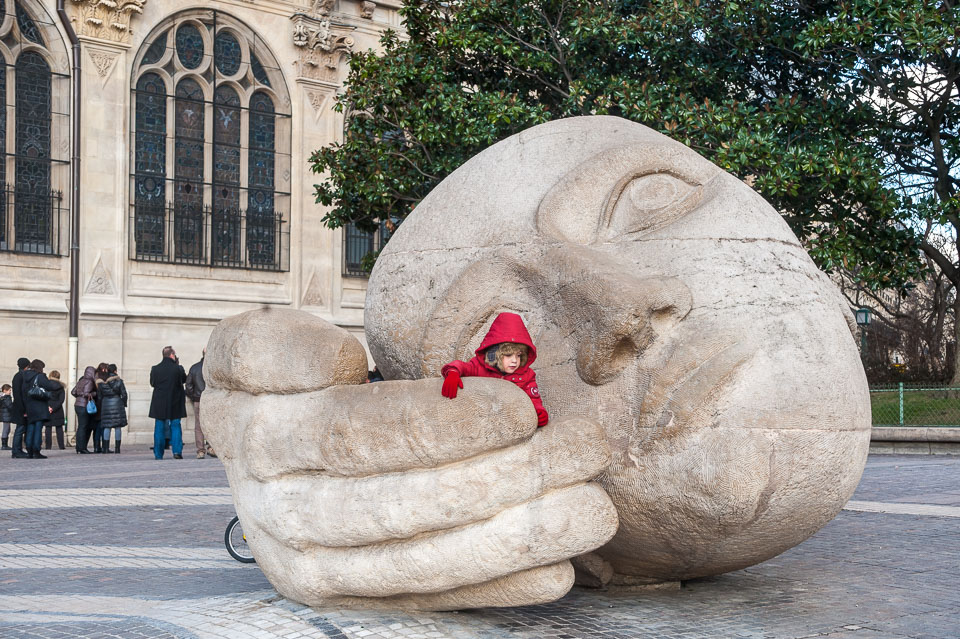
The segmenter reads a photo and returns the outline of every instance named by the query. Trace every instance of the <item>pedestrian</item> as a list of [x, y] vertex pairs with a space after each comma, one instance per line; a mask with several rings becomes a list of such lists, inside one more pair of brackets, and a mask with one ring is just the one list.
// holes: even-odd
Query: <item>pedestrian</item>
[[21, 356], [17, 362], [18, 371], [13, 378], [11, 384], [14, 410], [15, 424], [15, 428], [13, 440], [12, 453], [12, 458], [25, 458], [29, 455], [23, 449], [26, 426], [26, 421], [25, 408], [21, 391], [23, 371], [30, 365], [30, 360]]
[[23, 398], [27, 422], [25, 444], [28, 458], [39, 459], [47, 458], [41, 453], [42, 437], [42, 428], [45, 423], [49, 422], [52, 409], [49, 405], [51, 395], [61, 384], [57, 381], [48, 379], [44, 372], [45, 363], [41, 360], [35, 358], [22, 373], [21, 394]]
[[127, 392], [123, 381], [119, 375], [116, 364], [109, 364], [107, 371], [109, 376], [104, 380], [97, 380], [97, 394], [100, 399], [100, 415], [103, 435], [101, 449], [102, 453], [110, 453], [109, 444], [111, 431], [115, 432], [115, 453], [119, 454], [122, 440], [120, 429], [127, 425], [126, 407], [128, 398]]
[[96, 369], [91, 366], [87, 366], [82, 377], [77, 382], [71, 393], [76, 399], [74, 408], [77, 417], [76, 450], [77, 454], [89, 454], [88, 445], [93, 426], [92, 415], [88, 408], [88, 404], [92, 405], [95, 415], [96, 405], [94, 398], [96, 393], [95, 375]]
[[205, 356], [206, 348], [203, 348], [201, 360], [191, 366], [185, 382], [185, 390], [187, 397], [191, 400], [194, 411], [195, 421], [195, 443], [197, 459], [202, 459], [208, 454], [212, 457], [216, 457], [216, 453], [205, 439], [201, 425], [201, 397], [205, 387], [202, 368]]
[[51, 393], [51, 397], [48, 404], [52, 411], [50, 415], [50, 420], [46, 425], [45, 429], [46, 433], [45, 442], [47, 451], [52, 448], [52, 430], [56, 430], [57, 443], [60, 450], [65, 450], [64, 439], [64, 427], [65, 421], [64, 404], [66, 397], [66, 385], [61, 381], [59, 371], [53, 369], [49, 376], [50, 380], [56, 382], [60, 387]]
[[0, 422], [2, 422], [2, 450], [12, 450], [9, 444], [9, 436], [11, 428], [11, 424], [15, 424], [15, 413], [13, 404], [12, 387], [10, 384], [3, 384], [0, 388]]
[[150, 385], [154, 387], [148, 416], [155, 420], [154, 443], [154, 459], [162, 459], [164, 451], [165, 429], [169, 428], [174, 459], [182, 459], [183, 444], [182, 440], [181, 419], [186, 417], [185, 394], [183, 385], [186, 379], [186, 374], [172, 346], [165, 346], [162, 350], [162, 359], [160, 363], [152, 367], [150, 374]]
[[[102, 444], [103, 434], [101, 402], [100, 392], [96, 392], [94, 398], [97, 409], [91, 416], [91, 427], [93, 431], [93, 435], [94, 453], [103, 453]], [[108, 363], [101, 362], [96, 368], [95, 379], [95, 383], [106, 380], [109, 376]]]

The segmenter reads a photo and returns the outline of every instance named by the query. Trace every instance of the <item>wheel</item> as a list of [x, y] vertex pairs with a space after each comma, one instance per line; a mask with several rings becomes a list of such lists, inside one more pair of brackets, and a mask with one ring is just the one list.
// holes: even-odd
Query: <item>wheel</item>
[[224, 541], [226, 547], [230, 555], [236, 560], [243, 563], [254, 563], [255, 560], [251, 553], [244, 534], [238, 516], [235, 516], [229, 523], [225, 530]]

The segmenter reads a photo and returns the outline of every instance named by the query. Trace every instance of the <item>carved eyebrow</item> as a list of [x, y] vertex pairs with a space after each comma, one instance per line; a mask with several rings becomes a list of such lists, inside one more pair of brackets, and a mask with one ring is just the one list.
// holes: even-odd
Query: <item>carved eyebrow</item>
[[619, 147], [602, 152], [588, 159], [566, 174], [548, 191], [539, 204], [536, 219], [537, 228], [544, 234], [559, 240], [580, 244], [591, 244], [597, 240], [602, 230], [610, 224], [612, 214], [624, 190], [636, 179], [655, 174], [669, 175], [693, 187], [701, 187], [719, 173], [718, 168], [686, 148], [679, 149], [673, 144], [654, 144], [649, 143]]

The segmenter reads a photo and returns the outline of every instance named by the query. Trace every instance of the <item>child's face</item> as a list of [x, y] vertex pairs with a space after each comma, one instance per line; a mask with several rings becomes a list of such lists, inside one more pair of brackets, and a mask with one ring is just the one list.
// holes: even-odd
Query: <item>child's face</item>
[[5, 395], [12, 395], [12, 388], [10, 388], [2, 390], [2, 394]]
[[512, 354], [502, 356], [502, 364], [505, 373], [509, 374], [515, 372], [520, 367], [521, 359], [521, 353], [514, 353]]

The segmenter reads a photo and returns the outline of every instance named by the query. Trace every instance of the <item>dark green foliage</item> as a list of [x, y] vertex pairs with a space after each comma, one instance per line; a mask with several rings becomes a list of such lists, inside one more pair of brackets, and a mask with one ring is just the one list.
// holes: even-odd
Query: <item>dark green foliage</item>
[[[867, 80], [857, 79], [860, 64], [848, 41], [861, 35], [848, 12], [877, 11], [891, 2], [692, 1], [514, 0], [413, 0], [403, 9], [409, 41], [387, 33], [381, 54], [363, 53], [353, 56], [347, 88], [337, 106], [347, 114], [344, 142], [318, 151], [311, 157], [312, 168], [325, 179], [317, 187], [317, 201], [331, 207], [323, 221], [334, 228], [350, 221], [369, 229], [380, 219], [403, 217], [442, 179], [475, 153], [514, 133], [547, 120], [583, 114], [613, 114], [646, 124], [688, 145], [723, 168], [748, 181], [781, 212], [820, 266], [829, 270], [842, 265], [873, 287], [899, 287], [921, 272], [917, 238], [911, 224], [915, 211], [894, 178], [892, 156], [897, 145], [883, 136], [890, 118]], [[910, 7], [912, 19], [919, 22], [933, 10], [920, 2], [894, 3]], [[917, 28], [917, 39], [939, 36], [941, 28]], [[854, 23], [852, 35], [842, 26]]]

